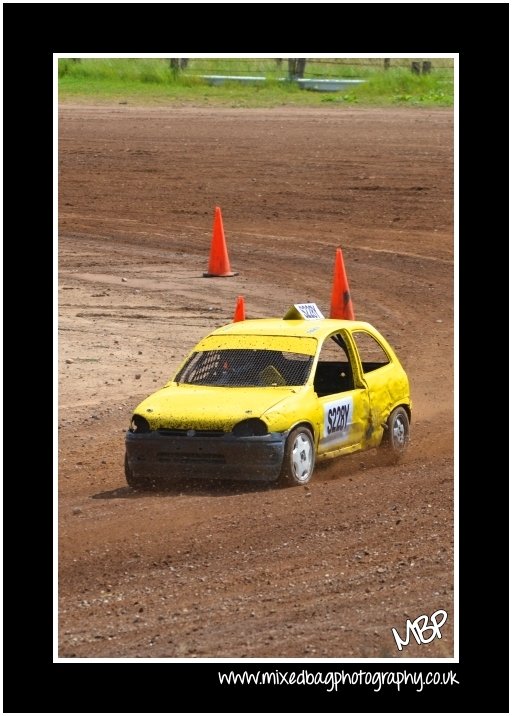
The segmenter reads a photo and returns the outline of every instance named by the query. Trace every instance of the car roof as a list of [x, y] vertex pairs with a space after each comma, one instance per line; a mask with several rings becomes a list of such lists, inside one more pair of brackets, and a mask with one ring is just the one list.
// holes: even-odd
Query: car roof
[[360, 321], [335, 319], [306, 319], [296, 320], [272, 318], [264, 318], [239, 321], [220, 327], [209, 335], [260, 335], [308, 337], [314, 337], [318, 339], [322, 339], [334, 332], [342, 329], [355, 330], [359, 329], [374, 332], [375, 328], [368, 323]]

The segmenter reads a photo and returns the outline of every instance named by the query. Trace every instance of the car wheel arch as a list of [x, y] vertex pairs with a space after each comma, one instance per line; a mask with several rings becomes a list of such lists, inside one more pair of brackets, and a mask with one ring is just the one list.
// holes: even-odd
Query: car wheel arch
[[390, 410], [390, 416], [393, 411], [395, 409], [399, 407], [403, 408], [406, 412], [408, 417], [409, 422], [411, 425], [412, 419], [411, 410], [410, 405], [403, 403], [398, 403], [393, 409], [391, 412]]
[[312, 434], [316, 449], [318, 448], [318, 444], [320, 436], [319, 432], [311, 421], [307, 420], [300, 420], [289, 427], [287, 434], [289, 434], [294, 430], [301, 427], [307, 428]]
[[395, 410], [400, 407], [406, 411], [410, 425], [412, 423], [412, 419], [411, 408], [409, 404], [401, 402], [397, 402], [397, 403], [392, 405], [392, 406], [387, 413], [385, 419], [382, 423], [385, 432], [387, 428], [387, 423], [389, 418], [393, 412]]

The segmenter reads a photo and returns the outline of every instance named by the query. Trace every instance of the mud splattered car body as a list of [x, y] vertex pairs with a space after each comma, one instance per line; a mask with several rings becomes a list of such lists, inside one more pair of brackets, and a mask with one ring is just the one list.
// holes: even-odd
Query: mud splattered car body
[[311, 479], [316, 460], [324, 460], [365, 449], [381, 447], [392, 460], [399, 459], [408, 446], [411, 404], [408, 378], [395, 353], [385, 338], [367, 322], [317, 318], [314, 310], [298, 304], [282, 319], [261, 319], [240, 321], [219, 328], [199, 342], [184, 362], [173, 379], [138, 405], [126, 435], [125, 473], [129, 485], [140, 488], [150, 487], [163, 479], [184, 478], [203, 478], [281, 481], [290, 484], [305, 484]]

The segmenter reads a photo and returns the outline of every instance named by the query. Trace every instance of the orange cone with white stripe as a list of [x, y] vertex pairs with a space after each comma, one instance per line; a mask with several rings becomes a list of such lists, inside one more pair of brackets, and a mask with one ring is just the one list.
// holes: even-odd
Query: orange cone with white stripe
[[208, 271], [202, 274], [205, 277], [230, 277], [238, 274], [231, 270], [227, 249], [220, 207], [215, 207], [213, 234], [210, 253]]
[[238, 296], [234, 315], [233, 322], [244, 321], [245, 319], [245, 304], [243, 296]]
[[342, 250], [339, 247], [336, 252], [335, 266], [332, 293], [331, 297], [330, 318], [344, 319], [351, 320], [355, 320], [355, 318], [351, 296], [343, 260]]

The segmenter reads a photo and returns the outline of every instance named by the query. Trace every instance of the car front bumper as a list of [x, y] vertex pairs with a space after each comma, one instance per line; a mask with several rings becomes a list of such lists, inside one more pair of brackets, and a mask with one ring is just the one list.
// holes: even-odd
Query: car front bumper
[[173, 436], [163, 435], [156, 431], [145, 433], [136, 433], [128, 431], [126, 435], [126, 455], [129, 468], [135, 478], [160, 479], [180, 479], [184, 478], [242, 480], [269, 482], [275, 481], [279, 477], [283, 460], [285, 443], [288, 433], [270, 433], [266, 435], [240, 438], [228, 433], [222, 436], [209, 437], [201, 436]]

